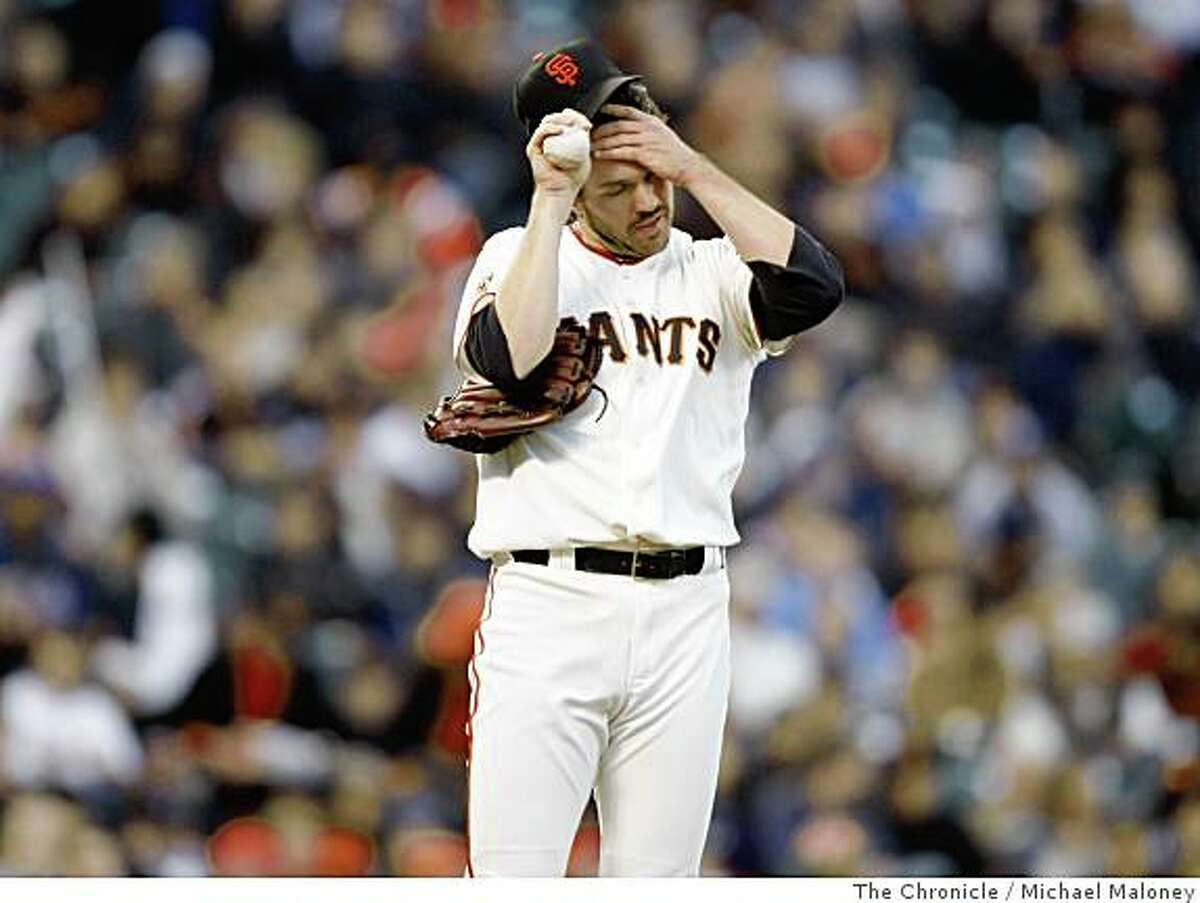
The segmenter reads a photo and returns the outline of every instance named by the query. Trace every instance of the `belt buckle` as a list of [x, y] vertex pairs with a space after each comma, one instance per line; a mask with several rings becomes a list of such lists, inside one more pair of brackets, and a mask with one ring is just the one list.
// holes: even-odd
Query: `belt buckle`
[[638, 575], [640, 549], [635, 547], [632, 552], [630, 577], [635, 579]]
[[659, 552], [651, 552], [642, 557], [639, 550], [634, 550], [633, 555], [632, 576], [647, 579], [671, 579], [683, 573], [683, 566], [682, 554], [677, 550], [672, 549]]
[[662, 575], [658, 566], [659, 562], [654, 553], [647, 553], [644, 557], [639, 549], [635, 548], [632, 554], [632, 563], [631, 576], [635, 578], [652, 579], [661, 579]]

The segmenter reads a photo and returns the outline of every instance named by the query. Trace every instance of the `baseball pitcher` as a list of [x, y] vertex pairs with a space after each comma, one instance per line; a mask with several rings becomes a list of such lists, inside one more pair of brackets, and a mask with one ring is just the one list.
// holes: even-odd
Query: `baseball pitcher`
[[[480, 876], [562, 876], [582, 811], [594, 793], [600, 821], [602, 876], [697, 875], [712, 809], [729, 682], [728, 586], [725, 549], [738, 542], [730, 496], [744, 459], [744, 430], [753, 371], [767, 355], [784, 352], [791, 337], [826, 319], [844, 297], [840, 264], [809, 233], [757, 198], [683, 141], [669, 126], [639, 76], [624, 73], [591, 41], [579, 40], [538, 56], [514, 87], [514, 108], [526, 131], [534, 185], [526, 226], [499, 232], [485, 243], [467, 283], [454, 332], [454, 356], [466, 382], [427, 418], [429, 436], [477, 452], [480, 483], [469, 548], [492, 563], [488, 596], [470, 667], [469, 874]], [[721, 239], [699, 241], [672, 227], [675, 188], [689, 191], [725, 233]]]

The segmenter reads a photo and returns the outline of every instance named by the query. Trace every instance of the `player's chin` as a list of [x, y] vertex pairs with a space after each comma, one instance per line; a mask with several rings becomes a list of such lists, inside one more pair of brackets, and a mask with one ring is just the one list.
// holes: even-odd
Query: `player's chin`
[[642, 256], [649, 256], [663, 250], [668, 243], [670, 228], [670, 222], [666, 216], [662, 215], [654, 222], [645, 227], [635, 227], [631, 230], [628, 243]]

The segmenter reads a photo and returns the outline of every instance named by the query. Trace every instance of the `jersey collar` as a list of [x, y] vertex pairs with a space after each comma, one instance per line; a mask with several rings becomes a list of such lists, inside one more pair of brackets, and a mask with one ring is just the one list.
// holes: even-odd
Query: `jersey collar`
[[588, 251], [622, 266], [635, 265], [650, 259], [650, 257], [637, 257], [618, 254], [602, 246], [592, 244], [581, 234], [577, 222], [573, 222], [567, 227], [582, 247]]

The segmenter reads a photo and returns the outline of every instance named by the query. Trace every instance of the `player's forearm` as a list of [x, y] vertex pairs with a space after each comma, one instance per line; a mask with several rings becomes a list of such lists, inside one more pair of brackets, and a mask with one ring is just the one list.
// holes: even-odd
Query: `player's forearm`
[[680, 185], [692, 195], [732, 241], [742, 259], [747, 261], [760, 260], [782, 266], [787, 263], [796, 229], [792, 221], [756, 196], [702, 155], [697, 154], [694, 162]]
[[563, 227], [569, 216], [571, 206], [569, 198], [535, 192], [531, 204], [530, 214], [513, 264], [499, 287], [495, 303], [496, 312], [506, 338], [516, 379], [523, 379], [545, 358], [552, 348], [558, 319], [559, 276], [558, 271], [559, 246]]
[[844, 274], [836, 258], [805, 230], [755, 196], [705, 158], [698, 156], [696, 163], [682, 183], [722, 228], [754, 273], [749, 300], [759, 335], [764, 340], [782, 340], [813, 327], [827, 318], [840, 305], [845, 293]]

